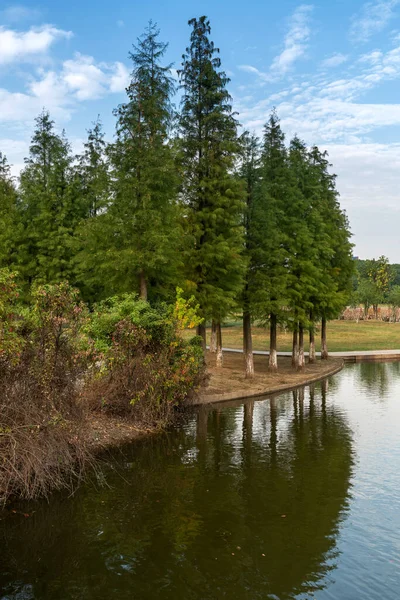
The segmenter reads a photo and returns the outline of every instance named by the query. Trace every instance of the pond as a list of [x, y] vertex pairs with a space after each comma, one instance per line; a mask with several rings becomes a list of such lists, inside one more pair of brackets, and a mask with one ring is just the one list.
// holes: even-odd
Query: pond
[[47, 502], [14, 506], [15, 512], [0, 515], [0, 599], [5, 600], [120, 600], [297, 599], [340, 600], [399, 599], [400, 578], [400, 363], [366, 363], [349, 366], [328, 381], [270, 398], [205, 408], [193, 413], [183, 425], [170, 432], [139, 441], [112, 453], [101, 467], [101, 471], [71, 499], [57, 493]]

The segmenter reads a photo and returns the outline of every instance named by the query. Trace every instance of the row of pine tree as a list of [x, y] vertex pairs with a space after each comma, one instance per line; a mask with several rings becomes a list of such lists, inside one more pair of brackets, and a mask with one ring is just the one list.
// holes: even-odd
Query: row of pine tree
[[315, 360], [314, 330], [316, 322], [322, 321], [322, 353], [326, 356], [326, 320], [336, 316], [346, 300], [353, 268], [349, 228], [345, 213], [341, 209], [327, 156], [316, 147], [309, 148], [296, 136], [287, 147], [276, 112], [270, 114], [261, 140], [249, 132], [238, 133], [239, 126], [227, 87], [229, 80], [222, 69], [218, 50], [210, 39], [210, 24], [206, 17], [190, 20], [191, 36], [178, 73], [181, 93], [180, 111], [172, 105], [176, 88], [170, 65], [163, 65], [167, 44], [160, 41], [158, 28], [151, 22], [130, 55], [132, 71], [126, 102], [115, 109], [116, 133], [113, 143], [106, 143], [99, 118], [90, 130], [82, 154], [74, 157], [65, 134], [58, 135], [48, 112], [39, 114], [25, 167], [15, 183], [4, 155], [0, 157], [0, 265], [16, 270], [26, 291], [33, 282], [52, 283], [66, 280], [79, 287], [84, 298], [90, 303], [114, 294], [134, 291], [153, 302], [172, 296], [177, 284], [196, 298], [204, 321], [198, 332], [205, 346], [205, 322], [212, 322], [212, 343], [218, 366], [222, 363], [221, 323], [234, 311], [243, 310], [244, 344], [247, 376], [254, 375], [250, 324], [255, 318], [270, 324], [270, 370], [277, 370], [276, 343], [278, 325], [283, 323], [293, 331], [293, 361], [296, 368], [304, 367], [304, 332], [310, 335], [310, 361]]

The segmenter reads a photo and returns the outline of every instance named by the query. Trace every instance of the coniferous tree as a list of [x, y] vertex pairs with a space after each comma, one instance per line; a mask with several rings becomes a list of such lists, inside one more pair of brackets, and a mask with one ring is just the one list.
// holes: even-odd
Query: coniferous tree
[[104, 296], [107, 284], [99, 274], [103, 275], [98, 263], [98, 250], [103, 247], [104, 241], [102, 229], [103, 217], [111, 201], [110, 178], [110, 171], [107, 153], [107, 145], [104, 139], [104, 133], [99, 116], [89, 130], [82, 155], [76, 157], [77, 163], [75, 170], [75, 183], [80, 202], [81, 220], [74, 241], [74, 262], [76, 274], [76, 283], [86, 301], [93, 302]]
[[286, 303], [287, 287], [287, 252], [285, 243], [288, 235], [283, 225], [284, 212], [288, 191], [288, 166], [287, 153], [284, 142], [284, 135], [281, 129], [277, 113], [273, 111], [264, 129], [264, 136], [261, 157], [261, 178], [260, 191], [256, 195], [254, 204], [252, 242], [253, 246], [252, 259], [254, 266], [254, 273], [251, 292], [256, 313], [261, 319], [269, 321], [270, 335], [269, 370], [277, 371], [277, 323], [286, 321], [287, 317]]
[[240, 139], [241, 145], [241, 155], [240, 160], [239, 175], [245, 183], [246, 195], [246, 205], [244, 213], [245, 255], [247, 262], [242, 296], [243, 318], [243, 350], [245, 362], [245, 367], [246, 377], [250, 378], [254, 376], [254, 363], [252, 347], [252, 338], [251, 325], [253, 301], [252, 294], [254, 291], [254, 282], [256, 265], [255, 258], [255, 253], [257, 249], [254, 237], [254, 231], [261, 224], [255, 220], [255, 207], [260, 190], [260, 146], [258, 138], [254, 134], [250, 135], [247, 131], [242, 134]]
[[60, 136], [54, 132], [54, 124], [47, 111], [43, 111], [35, 120], [36, 126], [30, 147], [29, 156], [25, 161], [26, 165], [20, 176], [20, 190], [21, 212], [24, 229], [20, 245], [20, 271], [26, 282], [36, 281], [54, 283], [64, 279], [73, 280], [73, 270], [71, 258], [71, 240], [80, 217], [79, 203], [73, 183], [72, 158], [69, 145], [64, 132]]
[[0, 151], [0, 267], [6, 267], [15, 268], [17, 261], [17, 250], [21, 226], [20, 215], [18, 208], [17, 194], [13, 178], [12, 179], [10, 167], [5, 156]]
[[85, 218], [95, 217], [106, 209], [110, 200], [110, 178], [109, 167], [106, 153], [107, 147], [104, 137], [105, 136], [100, 118], [98, 117], [91, 128], [87, 131], [88, 136], [84, 146], [84, 150], [82, 155], [78, 156], [78, 166], [76, 170], [76, 174], [79, 179], [80, 188], [79, 192], [80, 194], [83, 211]]
[[309, 183], [308, 151], [306, 145], [296, 136], [290, 143], [289, 156], [289, 178], [290, 182], [288, 200], [285, 207], [285, 225], [287, 233], [288, 269], [288, 306], [292, 312], [294, 334], [293, 353], [293, 365], [300, 370], [304, 368], [305, 363], [304, 354], [304, 330], [309, 324], [309, 315], [318, 282], [322, 276], [319, 262], [317, 233], [319, 228], [315, 224], [319, 216], [318, 212], [312, 201]]
[[107, 281], [109, 292], [137, 290], [142, 299], [147, 299], [149, 287], [160, 289], [176, 282], [180, 240], [176, 200], [177, 180], [173, 151], [168, 139], [174, 116], [171, 98], [174, 88], [169, 65], [163, 66], [162, 61], [168, 45], [158, 40], [159, 29], [151, 22], [130, 55], [133, 65], [130, 84], [127, 89], [128, 100], [114, 111], [117, 118], [117, 140], [109, 149], [112, 183], [112, 201], [105, 214], [97, 216], [87, 253], [89, 266], [98, 264], [98, 276]]
[[352, 256], [351, 234], [347, 217], [344, 211], [340, 207], [336, 185], [336, 176], [329, 172], [329, 163], [326, 152], [322, 152], [314, 145], [309, 154], [309, 162], [314, 173], [313, 178], [317, 182], [316, 193], [316, 204], [320, 217], [320, 237], [318, 263], [321, 275], [318, 280], [317, 293], [313, 300], [313, 321], [321, 318], [321, 359], [327, 359], [328, 355], [326, 331], [327, 319], [336, 318], [345, 305], [351, 292], [351, 284], [354, 271], [354, 262]]
[[[239, 148], [237, 133], [237, 124], [230, 104], [231, 99], [226, 87], [229, 81], [222, 69], [218, 50], [210, 39], [210, 24], [206, 16], [188, 21], [192, 29], [189, 46], [186, 50], [179, 75], [183, 92], [180, 126], [182, 154], [183, 186], [183, 200], [186, 211], [187, 232], [192, 242], [187, 252], [186, 262], [188, 278], [192, 283], [203, 319], [214, 319], [216, 323], [217, 343], [217, 366], [222, 363], [221, 322], [235, 305], [242, 287], [243, 263], [241, 256], [243, 245], [241, 216], [243, 209], [243, 189], [241, 183], [232, 173]], [[205, 350], [205, 321], [197, 330], [202, 337]]]

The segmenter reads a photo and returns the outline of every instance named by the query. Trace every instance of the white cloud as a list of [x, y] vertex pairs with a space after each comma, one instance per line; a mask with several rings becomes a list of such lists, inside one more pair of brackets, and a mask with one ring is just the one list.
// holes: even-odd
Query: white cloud
[[0, 123], [6, 123], [31, 122], [44, 106], [48, 109], [56, 120], [64, 122], [70, 119], [73, 111], [77, 108], [79, 102], [97, 99], [112, 93], [118, 93], [123, 92], [129, 80], [129, 72], [123, 63], [96, 63], [93, 57], [76, 54], [74, 58], [64, 62], [60, 71], [48, 71], [41, 69], [36, 78], [31, 78], [24, 93], [18, 92], [12, 92], [0, 88]]
[[25, 61], [30, 59], [34, 56], [45, 54], [56, 40], [64, 38], [71, 38], [72, 32], [58, 29], [50, 25], [44, 25], [38, 28], [32, 28], [24, 32], [20, 32], [2, 27], [0, 27], [0, 65], [6, 65], [18, 61]]
[[303, 57], [306, 53], [310, 36], [310, 16], [313, 9], [312, 5], [301, 5], [295, 11], [290, 20], [289, 29], [285, 37], [283, 50], [274, 60], [271, 66], [271, 71], [279, 76], [285, 75], [292, 67], [295, 61]]
[[265, 73], [261, 71], [255, 67], [251, 65], [239, 65], [238, 68], [239, 70], [256, 75], [261, 79], [267, 81], [271, 81], [271, 76], [267, 73]]
[[[259, 129], [266, 120], [271, 107], [275, 104], [289, 136], [297, 132], [307, 140], [318, 143], [344, 142], [364, 140], [378, 128], [396, 126], [400, 125], [400, 103], [380, 104], [365, 102], [363, 98], [366, 93], [386, 81], [400, 79], [400, 45], [386, 52], [375, 51], [358, 59], [350, 68], [358, 67], [358, 75], [336, 79], [324, 73], [315, 76], [309, 81], [301, 80], [288, 88], [257, 102], [251, 106], [248, 101], [238, 100], [241, 121], [247, 127]], [[245, 70], [260, 76], [259, 71], [249, 66], [244, 66]], [[243, 96], [248, 95], [245, 88]]]
[[325, 59], [321, 62], [321, 66], [327, 69], [336, 67], [348, 61], [348, 57], [340, 53], [336, 53], [331, 56]]
[[394, 17], [394, 10], [399, 4], [400, 0], [379, 0], [376, 2], [368, 2], [364, 4], [360, 12], [354, 15], [352, 19], [352, 24], [350, 30], [350, 38], [356, 42], [367, 42], [373, 35], [382, 31], [389, 22]]
[[116, 62], [114, 66], [114, 72], [111, 77], [109, 85], [109, 90], [113, 93], [124, 92], [128, 86], [130, 81], [130, 72], [124, 64], [120, 62]]
[[25, 140], [17, 140], [9, 138], [0, 138], [0, 152], [6, 155], [8, 161], [11, 167], [11, 172], [13, 176], [17, 176], [22, 168], [24, 167], [24, 158], [27, 154], [28, 146], [28, 142]]
[[32, 20], [38, 18], [40, 14], [39, 10], [30, 8], [23, 5], [18, 5], [10, 5], [0, 12], [0, 16], [1, 20], [10, 23], [20, 23], [21, 21]]
[[384, 254], [390, 257], [391, 262], [400, 262], [400, 248], [398, 242], [398, 225], [400, 217], [400, 208], [398, 191], [400, 187], [400, 144], [362, 143], [327, 145], [330, 160], [333, 165], [333, 171], [338, 174], [337, 185], [341, 195], [340, 200], [348, 215], [356, 246], [354, 253], [362, 258], [371, 258]]
[[76, 54], [74, 59], [68, 60], [63, 63], [63, 70], [59, 78], [61, 82], [65, 85], [68, 91], [73, 93], [78, 100], [96, 99], [104, 95], [108, 86], [109, 80], [109, 76], [100, 66], [95, 64], [93, 57]]
[[311, 32], [310, 27], [310, 16], [314, 6], [303, 4], [296, 9], [289, 20], [289, 28], [284, 39], [284, 47], [281, 53], [274, 58], [268, 72], [264, 72], [251, 65], [246, 64], [238, 65], [238, 69], [255, 75], [263, 82], [275, 82], [285, 76], [292, 68], [295, 62], [306, 55], [309, 40]]

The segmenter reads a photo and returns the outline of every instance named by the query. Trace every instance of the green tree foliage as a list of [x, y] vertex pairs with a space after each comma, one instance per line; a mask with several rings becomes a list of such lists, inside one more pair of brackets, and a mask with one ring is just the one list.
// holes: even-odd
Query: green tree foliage
[[392, 311], [392, 318], [395, 323], [397, 320], [397, 309], [400, 308], [400, 285], [394, 285], [390, 290], [388, 296], [388, 301], [391, 307]]
[[19, 239], [21, 225], [18, 207], [17, 192], [15, 186], [14, 180], [11, 175], [10, 167], [5, 156], [0, 151], [0, 267], [12, 267], [15, 263], [17, 259], [17, 247]]
[[21, 216], [24, 227], [23, 235], [19, 249], [20, 272], [26, 282], [56, 283], [64, 279], [73, 280], [73, 268], [71, 258], [71, 241], [77, 224], [81, 215], [80, 207], [75, 188], [72, 184], [73, 177], [70, 147], [64, 133], [60, 136], [54, 132], [54, 124], [48, 112], [44, 111], [36, 118], [36, 126], [30, 147], [29, 156], [26, 160], [26, 165], [20, 176], [20, 190]]
[[252, 275], [250, 286], [254, 314], [263, 320], [270, 320], [270, 351], [269, 366], [271, 370], [276, 370], [277, 366], [276, 349], [276, 324], [287, 320], [287, 312], [285, 308], [287, 291], [288, 273], [286, 264], [287, 260], [287, 249], [285, 243], [287, 239], [287, 233], [284, 228], [284, 213], [288, 190], [288, 168], [287, 153], [284, 142], [284, 137], [277, 114], [273, 111], [264, 129], [264, 135], [261, 154], [260, 179], [255, 195], [252, 217], [251, 234], [251, 253]]
[[[287, 294], [288, 304], [292, 314], [294, 334], [294, 364], [300, 368], [304, 368], [304, 358], [303, 335], [304, 329], [309, 323], [309, 317], [318, 288], [319, 282], [323, 277], [318, 250], [322, 251], [325, 238], [321, 233], [322, 220], [318, 210], [318, 204], [313, 197], [307, 147], [299, 138], [295, 137], [290, 143], [289, 154], [289, 187], [287, 200], [285, 204], [284, 226], [286, 231], [286, 244], [288, 260], [288, 290]], [[299, 333], [299, 358], [297, 361], [296, 335], [297, 329]]]
[[178, 221], [177, 198], [177, 179], [171, 146], [168, 139], [174, 116], [171, 98], [174, 88], [169, 65], [163, 66], [162, 61], [168, 45], [158, 40], [159, 29], [151, 22], [130, 55], [133, 66], [131, 81], [127, 89], [128, 101], [115, 110], [117, 121], [117, 140], [109, 149], [112, 183], [112, 200], [106, 212], [97, 216], [86, 246], [85, 257], [88, 272], [97, 273], [100, 282], [107, 281], [108, 293], [136, 290], [144, 300], [150, 294], [164, 293], [177, 279], [180, 235]]
[[[115, 142], [107, 145], [100, 119], [94, 122], [81, 155], [73, 158], [65, 134], [58, 135], [47, 111], [39, 115], [19, 187], [14, 184], [5, 158], [0, 154], [0, 265], [19, 270], [26, 296], [31, 284], [55, 284], [65, 279], [78, 288], [91, 306], [104, 299], [126, 293], [156, 303], [167, 299], [174, 302], [176, 286], [199, 307], [198, 331], [205, 347], [205, 325], [211, 320], [217, 341], [217, 365], [222, 363], [221, 323], [234, 311], [243, 308], [246, 374], [253, 376], [251, 319], [257, 319], [270, 326], [270, 370], [277, 370], [277, 327], [281, 324], [294, 330], [294, 363], [297, 365], [297, 335], [302, 366], [304, 330], [310, 329], [310, 360], [314, 360], [314, 328], [322, 320], [323, 354], [326, 358], [326, 320], [337, 316], [347, 300], [354, 266], [348, 221], [339, 204], [335, 176], [331, 174], [327, 154], [295, 137], [287, 148], [277, 113], [273, 111], [265, 126], [262, 140], [246, 132], [238, 139], [238, 125], [227, 87], [229, 80], [222, 69], [218, 50], [210, 39], [210, 21], [204, 16], [190, 20], [191, 36], [179, 73], [182, 95], [179, 119], [171, 102], [175, 90], [170, 66], [163, 63], [168, 45], [159, 40], [159, 29], [151, 22], [131, 53], [132, 71], [126, 101], [113, 112], [117, 118]], [[384, 257], [361, 263], [363, 276], [386, 297], [392, 283], [392, 269]]]
[[74, 184], [77, 188], [79, 196], [82, 215], [73, 243], [74, 257], [74, 266], [76, 282], [85, 300], [93, 303], [105, 294], [107, 283], [99, 278], [98, 251], [103, 248], [105, 242], [102, 230], [104, 215], [111, 202], [111, 180], [107, 149], [101, 121], [99, 117], [89, 130], [82, 155], [76, 157], [78, 162], [75, 168]]
[[366, 267], [367, 275], [371, 281], [375, 284], [378, 290], [384, 295], [389, 291], [390, 284], [393, 279], [393, 271], [389, 263], [389, 258], [382, 256], [377, 259], [367, 260], [366, 263]]
[[367, 317], [370, 306], [378, 306], [383, 300], [383, 295], [376, 284], [372, 281], [368, 279], [362, 279], [358, 287], [357, 294], [357, 298], [359, 303], [363, 304], [365, 316]]
[[95, 217], [106, 209], [110, 201], [110, 177], [108, 161], [106, 154], [107, 146], [103, 136], [105, 136], [100, 118], [98, 117], [91, 128], [87, 131], [88, 136], [84, 146], [84, 150], [82, 155], [78, 156], [78, 165], [75, 172], [80, 186], [79, 193], [83, 211], [84, 217], [87, 218]]
[[[378, 318], [378, 304], [387, 301], [388, 302], [391, 288], [397, 285], [396, 265], [390, 265], [388, 257], [382, 256], [377, 259], [361, 260], [358, 259], [355, 263], [357, 276], [354, 283], [355, 292], [353, 295], [355, 300], [363, 304], [367, 315], [369, 306], [373, 306], [375, 318]], [[370, 302], [367, 298], [372, 299]]]
[[[189, 240], [186, 258], [187, 276], [193, 287], [193, 291], [200, 306], [201, 316], [207, 319], [213, 319], [219, 324], [235, 305], [242, 287], [243, 263], [241, 256], [243, 240], [242, 233], [243, 189], [240, 181], [233, 176], [233, 169], [239, 149], [236, 120], [232, 111], [230, 96], [226, 88], [229, 80], [224, 72], [220, 70], [221, 64], [217, 49], [209, 38], [211, 29], [207, 17], [202, 17], [188, 21], [192, 29], [189, 46], [186, 50], [179, 75], [183, 92], [180, 125], [183, 183], [182, 188], [186, 230]], [[205, 329], [202, 325], [198, 331], [205, 338]]]
[[246, 376], [250, 378], [254, 376], [254, 365], [252, 347], [251, 322], [254, 292], [256, 288], [254, 279], [257, 272], [256, 256], [257, 244], [256, 231], [261, 222], [257, 222], [256, 215], [257, 201], [260, 191], [260, 144], [258, 139], [255, 135], [245, 131], [240, 138], [241, 149], [238, 173], [245, 185], [246, 195], [246, 204], [243, 216], [243, 220], [245, 240], [244, 248], [246, 267], [242, 297], [243, 319], [243, 349], [245, 358]]
[[317, 265], [320, 273], [315, 283], [315, 292], [311, 298], [312, 304], [310, 316], [311, 336], [313, 338], [314, 321], [322, 319], [322, 357], [327, 358], [326, 334], [326, 320], [337, 317], [350, 298], [352, 285], [352, 278], [354, 271], [354, 261], [352, 257], [352, 251], [351, 234], [347, 217], [344, 211], [340, 208], [339, 197], [336, 187], [336, 176], [329, 172], [330, 165], [326, 152], [321, 152], [315, 145], [309, 152], [309, 163], [311, 206], [313, 210], [314, 222], [313, 226]]

